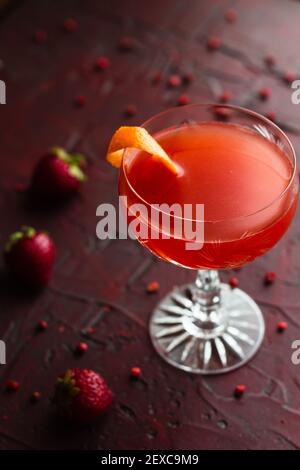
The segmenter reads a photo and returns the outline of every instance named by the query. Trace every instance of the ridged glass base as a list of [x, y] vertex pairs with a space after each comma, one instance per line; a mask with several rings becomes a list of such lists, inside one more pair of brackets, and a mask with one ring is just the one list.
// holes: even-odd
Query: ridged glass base
[[233, 289], [222, 282], [219, 286], [219, 303], [215, 309], [210, 309], [209, 313], [202, 310], [198, 302], [194, 300], [191, 294], [195, 288], [194, 284], [186, 285], [175, 289], [164, 298], [157, 306], [150, 320], [150, 335], [154, 346], [158, 353], [169, 363], [176, 367], [192, 373], [207, 374], [215, 374], [224, 373], [237, 368], [249, 361], [257, 351], [263, 339], [265, 327], [262, 314], [258, 306], [248, 295], [238, 288]]

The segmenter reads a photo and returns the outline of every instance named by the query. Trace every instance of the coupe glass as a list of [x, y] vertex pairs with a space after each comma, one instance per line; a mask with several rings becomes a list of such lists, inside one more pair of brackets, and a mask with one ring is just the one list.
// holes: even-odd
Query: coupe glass
[[[232, 219], [203, 220], [205, 233], [214, 233], [216, 241], [206, 263], [203, 257], [194, 283], [175, 288], [161, 300], [155, 309], [150, 320], [150, 334], [154, 347], [164, 360], [176, 367], [192, 373], [209, 374], [224, 373], [239, 367], [249, 361], [257, 351], [263, 339], [265, 327], [261, 310], [251, 297], [237, 287], [233, 289], [227, 284], [220, 282], [218, 271], [212, 268], [223, 269], [236, 267], [261, 255], [273, 246], [282, 236], [290, 224], [297, 205], [298, 179], [295, 154], [289, 139], [274, 123], [254, 112], [234, 106], [219, 106], [212, 104], [201, 104], [174, 108], [157, 115], [142, 124], [153, 136], [163, 130], [190, 123], [211, 122], [226, 118], [230, 123], [247, 128], [278, 146], [283, 151], [282, 155], [290, 161], [291, 175], [286, 187], [271, 204], [251, 214]], [[119, 181], [119, 192], [122, 196], [126, 195], [128, 200], [126, 209], [130, 212], [130, 205], [136, 203], [149, 204], [137, 193], [128, 176], [129, 166], [136, 151], [128, 148], [124, 154]], [[230, 259], [222, 264], [220, 254], [225, 247], [220, 242], [228, 227], [237, 227], [237, 243]], [[165, 252], [163, 256], [154, 249], [156, 245], [144, 240], [138, 240], [145, 246], [158, 256], [178, 265], [191, 268], [191, 263], [186, 265], [179, 256], [167, 252], [173, 240], [165, 240]], [[250, 245], [244, 241], [245, 226], [253, 238]], [[264, 235], [261, 236], [260, 228], [264, 220], [270, 220], [269, 226], [264, 226]], [[215, 187], [211, 187], [211, 193], [219, 190]]]

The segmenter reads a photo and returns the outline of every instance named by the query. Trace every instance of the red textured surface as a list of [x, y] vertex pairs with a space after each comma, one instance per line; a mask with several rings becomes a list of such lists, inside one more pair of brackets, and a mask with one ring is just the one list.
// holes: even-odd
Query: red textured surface
[[[214, 0], [117, 1], [101, 2], [94, 0], [30, 1], [19, 2], [0, 21], [0, 57], [3, 62], [0, 75], [7, 83], [7, 105], [0, 106], [1, 163], [0, 182], [0, 241], [3, 245], [9, 233], [24, 223], [49, 231], [57, 244], [58, 255], [52, 282], [41, 294], [31, 294], [13, 285], [7, 279], [1, 263], [0, 338], [7, 342], [7, 366], [0, 366], [0, 449], [135, 449], [300, 449], [300, 368], [291, 363], [291, 342], [300, 338], [300, 283], [299, 214], [286, 236], [274, 250], [236, 273], [223, 272], [223, 279], [237, 276], [241, 286], [261, 305], [266, 321], [266, 336], [258, 354], [250, 364], [230, 374], [212, 378], [203, 378], [180, 372], [167, 365], [153, 352], [146, 328], [151, 311], [160, 298], [175, 285], [192, 280], [193, 273], [156, 260], [134, 241], [98, 241], [95, 234], [97, 205], [103, 202], [116, 201], [117, 173], [104, 162], [104, 154], [109, 138], [116, 127], [123, 123], [138, 124], [153, 114], [177, 102], [181, 93], [187, 93], [192, 101], [215, 101], [225, 89], [233, 92], [233, 102], [264, 113], [274, 111], [281, 126], [288, 132], [296, 148], [300, 152], [300, 107], [291, 103], [291, 90], [281, 77], [288, 70], [300, 74], [299, 43], [300, 4], [293, 1], [272, 0], [241, 2]], [[89, 179], [80, 196], [55, 210], [35, 210], [24, 203], [24, 194], [14, 191], [16, 184], [27, 183], [33, 166], [40, 156], [54, 144], [87, 154]], [[51, 398], [55, 377], [67, 367], [92, 367], [103, 374], [114, 393], [114, 404], [98, 423], [88, 428], [72, 429], [56, 420]], [[195, 78], [191, 84], [173, 88], [166, 86], [169, 75], [192, 73]], [[223, 40], [220, 49], [211, 53], [206, 47], [207, 37], [218, 36]], [[95, 71], [94, 63], [100, 55], [108, 57], [111, 64], [108, 70]], [[122, 53], [117, 46], [123, 36], [134, 38], [133, 49]], [[7, 378], [20, 381], [20, 389], [14, 393], [4, 392]], [[87, 353], [77, 357], [72, 351], [81, 340], [90, 344]], [[72, 17], [78, 22], [78, 28], [71, 33], [63, 29], [64, 19]], [[237, 23], [229, 24], [224, 18], [224, 12], [233, 7], [238, 13]], [[277, 271], [278, 277], [274, 285], [264, 286], [265, 271]], [[32, 38], [37, 30], [47, 30], [47, 41], [37, 45]], [[233, 395], [236, 384], [245, 384], [248, 392], [238, 401]], [[160, 283], [160, 291], [148, 295], [145, 288], [153, 279]], [[263, 102], [257, 93], [263, 86], [271, 89], [270, 100]], [[280, 335], [275, 330], [280, 320], [288, 321], [289, 328]], [[276, 66], [271, 70], [263, 59], [269, 54], [276, 56]], [[128, 104], [137, 106], [136, 116], [123, 117]], [[141, 367], [142, 375], [135, 381], [130, 377], [131, 367]], [[41, 319], [47, 320], [49, 329], [37, 332], [36, 326]], [[35, 390], [43, 394], [38, 403], [32, 404], [30, 397]], [[85, 95], [85, 105], [79, 108], [74, 105], [74, 98]], [[153, 77], [161, 71], [163, 80], [153, 86]], [[88, 336], [83, 331], [94, 326], [95, 332]]]

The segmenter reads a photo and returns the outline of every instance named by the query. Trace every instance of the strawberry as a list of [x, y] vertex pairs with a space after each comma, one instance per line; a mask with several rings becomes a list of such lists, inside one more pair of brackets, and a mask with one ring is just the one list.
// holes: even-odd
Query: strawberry
[[34, 170], [31, 180], [30, 191], [34, 198], [41, 198], [45, 200], [61, 199], [77, 192], [80, 188], [86, 177], [82, 170], [85, 160], [83, 156], [79, 154], [68, 154], [63, 148], [55, 147], [51, 151], [41, 158]]
[[102, 376], [93, 370], [87, 369], [76, 368], [72, 369], [68, 369], [65, 374], [57, 379], [55, 394], [54, 400], [60, 410], [66, 415], [76, 421], [81, 422], [91, 422], [106, 410], [110, 405], [112, 401], [112, 393]]
[[5, 247], [4, 256], [7, 267], [17, 278], [28, 285], [38, 288], [45, 286], [49, 281], [51, 276], [55, 254], [55, 245], [47, 233], [41, 231], [37, 231], [30, 227], [22, 227], [21, 230], [16, 232], [11, 235], [8, 242]]

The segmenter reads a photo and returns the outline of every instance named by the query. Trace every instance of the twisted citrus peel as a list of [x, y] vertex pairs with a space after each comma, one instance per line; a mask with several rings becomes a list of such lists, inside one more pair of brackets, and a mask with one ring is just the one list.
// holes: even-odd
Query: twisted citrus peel
[[145, 128], [132, 126], [121, 126], [114, 134], [109, 145], [106, 157], [106, 160], [113, 166], [118, 168], [122, 165], [123, 154], [126, 148], [134, 148], [148, 153], [165, 164], [173, 173], [177, 174], [178, 170], [175, 164], [166, 153], [154, 138], [149, 134]]

